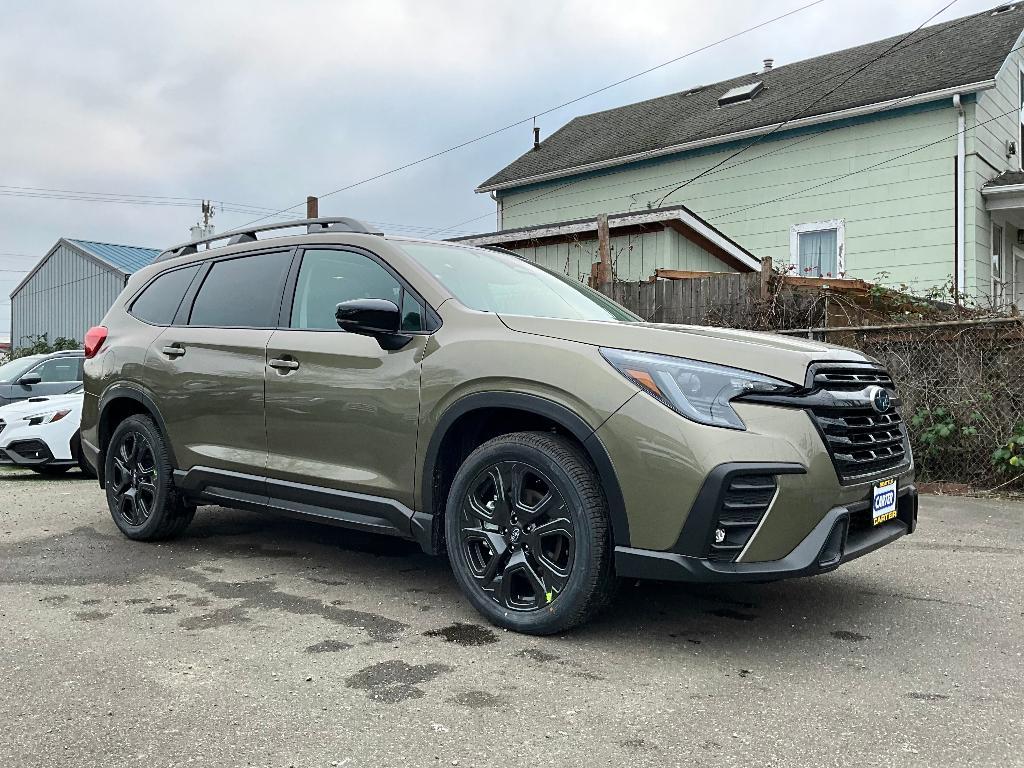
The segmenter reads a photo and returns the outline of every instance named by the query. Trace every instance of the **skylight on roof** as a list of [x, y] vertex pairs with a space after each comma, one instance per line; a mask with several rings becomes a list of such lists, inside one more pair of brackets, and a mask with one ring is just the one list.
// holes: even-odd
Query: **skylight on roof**
[[751, 83], [732, 88], [725, 92], [718, 100], [719, 107], [731, 104], [750, 100], [762, 90], [763, 86], [762, 81], [756, 81]]

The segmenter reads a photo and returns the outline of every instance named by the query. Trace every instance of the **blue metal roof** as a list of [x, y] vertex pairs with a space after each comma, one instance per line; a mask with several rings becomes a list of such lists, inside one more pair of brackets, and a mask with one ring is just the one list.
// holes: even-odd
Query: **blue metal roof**
[[69, 242], [126, 274], [130, 274], [152, 263], [161, 252], [157, 249], [70, 239]]

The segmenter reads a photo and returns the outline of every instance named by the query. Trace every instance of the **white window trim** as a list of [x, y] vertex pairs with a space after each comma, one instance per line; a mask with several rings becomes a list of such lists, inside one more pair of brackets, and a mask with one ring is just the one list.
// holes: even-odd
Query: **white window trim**
[[[837, 278], [845, 274], [846, 270], [845, 257], [845, 218], [795, 225], [791, 226], [790, 239], [790, 258], [791, 274], [802, 277], [799, 267], [799, 235], [809, 233], [836, 229], [837, 235], [837, 274], [833, 276]], [[817, 274], [810, 277], [819, 277]]]
[[1016, 133], [1017, 139], [1017, 164], [1018, 170], [1024, 170], [1024, 93], [1022, 93], [1021, 83], [1024, 78], [1024, 63], [1018, 62], [1018, 76], [1017, 80], [1018, 88], [1018, 102], [1019, 107]]
[[[997, 308], [1007, 306], [1011, 298], [1007, 295], [1006, 252], [1006, 242], [1008, 231], [1005, 223], [990, 221], [990, 257], [989, 261], [990, 277], [990, 295], [992, 299], [992, 304]], [[995, 231], [997, 227], [1001, 230], [1000, 245], [1000, 269], [1001, 279], [998, 281], [1001, 289], [997, 294], [995, 271], [991, 268], [996, 257], [995, 246], [996, 242]]]

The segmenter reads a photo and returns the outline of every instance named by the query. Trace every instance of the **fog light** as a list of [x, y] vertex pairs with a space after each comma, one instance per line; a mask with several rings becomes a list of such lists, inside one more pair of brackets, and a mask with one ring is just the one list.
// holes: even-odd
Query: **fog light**
[[715, 531], [715, 544], [722, 544], [725, 540], [726, 536], [726, 532], [724, 528], [719, 527]]

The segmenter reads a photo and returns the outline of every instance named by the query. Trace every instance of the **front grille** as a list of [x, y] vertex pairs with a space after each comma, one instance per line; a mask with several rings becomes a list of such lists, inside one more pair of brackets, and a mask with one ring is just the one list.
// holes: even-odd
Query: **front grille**
[[812, 383], [814, 387], [834, 391], [857, 391], [869, 386], [876, 385], [890, 389], [894, 388], [892, 380], [888, 373], [881, 369], [870, 368], [862, 369], [838, 368], [830, 368], [828, 369], [818, 369], [813, 373]]
[[817, 398], [818, 402], [810, 406], [810, 411], [825, 441], [840, 479], [847, 480], [878, 474], [906, 464], [909, 459], [907, 433], [904, 422], [895, 407], [883, 413], [874, 410], [866, 398], [857, 395], [873, 385], [888, 389], [895, 403], [895, 390], [891, 379], [887, 372], [877, 366], [820, 367], [813, 370], [811, 382], [816, 392], [836, 395], [831, 402]]
[[[748, 475], [734, 475], [729, 481], [717, 511], [716, 525], [713, 527], [708, 558], [717, 561], [733, 561], [746, 544], [771, 504], [777, 489], [777, 482], [774, 475], [766, 474], [750, 474]], [[719, 528], [725, 532], [725, 539], [721, 542], [715, 542], [715, 533]]]
[[4, 430], [6, 426], [6, 424], [5, 420], [1, 419], [0, 420], [0, 432], [1, 434]]
[[905, 425], [897, 412], [879, 414], [868, 408], [864, 409], [845, 409], [841, 411], [814, 410], [813, 414], [825, 438], [840, 477], [847, 479], [873, 474], [899, 466], [905, 462], [907, 455]]

